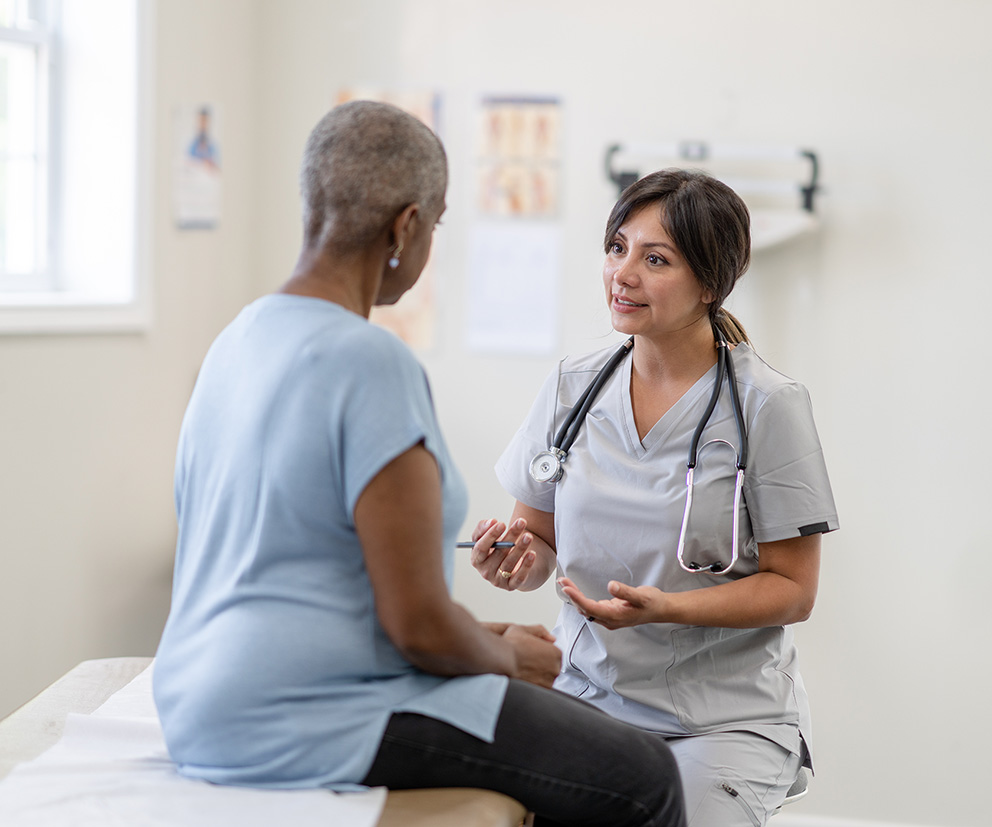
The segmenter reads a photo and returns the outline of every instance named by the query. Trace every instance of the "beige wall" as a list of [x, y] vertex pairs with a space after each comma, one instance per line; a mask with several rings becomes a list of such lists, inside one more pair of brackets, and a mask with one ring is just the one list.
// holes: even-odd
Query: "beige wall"
[[[299, 236], [295, 174], [305, 134], [345, 84], [437, 89], [444, 94], [442, 134], [451, 156], [450, 209], [436, 247], [440, 322], [436, 346], [423, 355], [452, 448], [470, 485], [472, 518], [506, 515], [509, 504], [490, 471], [554, 359], [481, 357], [463, 349], [467, 237], [473, 225], [472, 144], [476, 103], [486, 93], [559, 94], [565, 114], [561, 353], [592, 349], [608, 331], [599, 293], [600, 233], [614, 193], [601, 171], [603, 151], [612, 141], [690, 138], [810, 145], [823, 161], [822, 232], [758, 255], [734, 303], [765, 358], [810, 387], [841, 513], [842, 531], [825, 539], [821, 597], [813, 619], [799, 628], [805, 676], [814, 707], [817, 777], [808, 799], [777, 819], [826, 816], [908, 824], [977, 826], [988, 822], [982, 745], [992, 734], [986, 687], [992, 675], [988, 646], [992, 625], [982, 574], [990, 546], [982, 520], [991, 493], [992, 450], [982, 437], [990, 406], [980, 314], [992, 298], [986, 239], [992, 174], [990, 5], [976, 0], [836, 0], [830, 3], [622, 0], [610, 3], [516, 0], [485, 4], [440, 0], [377, 0], [363, 4], [312, 0], [159, 0], [155, 103], [158, 144], [168, 145], [171, 106], [208, 99], [224, 107], [225, 219], [216, 233], [178, 233], [169, 225], [168, 158], [156, 156], [153, 255], [157, 321], [147, 336], [0, 339], [0, 509], [0, 652], [6, 673], [0, 683], [1, 713], [84, 657], [151, 653], [162, 618], [172, 541], [171, 466], [177, 426], [199, 362], [209, 341], [244, 302], [278, 284], [292, 265]], [[554, 594], [501, 595], [484, 586], [462, 563], [455, 591], [480, 617], [554, 621]]]
[[[254, 8], [233, 0], [225, 3], [160, 2], [153, 38], [153, 75], [148, 89], [154, 100], [150, 259], [153, 283], [153, 322], [148, 332], [140, 335], [0, 336], [0, 677], [0, 714], [5, 714], [83, 658], [152, 653], [167, 612], [175, 529], [171, 484], [175, 442], [182, 413], [203, 353], [219, 328], [250, 296], [255, 253], [255, 147], [257, 46]], [[206, 100], [221, 103], [230, 140], [225, 144], [224, 220], [215, 232], [179, 232], [171, 224], [168, 149], [172, 141], [172, 107]]]

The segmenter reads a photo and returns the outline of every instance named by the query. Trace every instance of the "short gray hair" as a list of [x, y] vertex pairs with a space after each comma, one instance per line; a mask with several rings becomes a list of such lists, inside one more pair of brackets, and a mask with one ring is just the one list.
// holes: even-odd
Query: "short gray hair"
[[447, 163], [444, 149], [436, 135], [418, 119], [394, 106], [371, 101], [353, 101], [334, 107], [313, 129], [305, 147], [300, 178], [303, 204], [304, 242], [308, 247], [329, 247], [350, 252], [371, 244], [408, 204], [418, 202], [426, 210], [440, 210], [447, 184]]

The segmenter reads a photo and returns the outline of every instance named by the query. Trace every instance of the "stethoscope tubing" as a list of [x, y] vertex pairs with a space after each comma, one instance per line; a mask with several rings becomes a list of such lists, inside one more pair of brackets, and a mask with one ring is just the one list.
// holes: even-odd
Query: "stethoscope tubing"
[[[748, 444], [742, 408], [740, 401], [734, 365], [728, 342], [714, 329], [718, 351], [717, 374], [712, 393], [704, 413], [699, 422], [691, 440], [687, 464], [686, 491], [686, 501], [676, 555], [678, 563], [683, 570], [690, 573], [707, 573], [717, 575], [726, 575], [733, 569], [739, 559], [739, 510], [748, 455]], [[692, 561], [687, 564], [684, 560], [684, 549], [692, 500], [695, 470], [698, 460], [698, 443], [717, 403], [726, 376], [738, 437], [738, 442], [731, 536], [732, 549], [730, 562], [725, 566], [720, 561], [704, 567]], [[722, 439], [714, 439], [704, 444], [721, 443], [735, 449], [731, 443]]]
[[[623, 359], [631, 350], [635, 339], [631, 337], [622, 344], [598, 373], [594, 380], [586, 389], [569, 415], [563, 423], [555, 437], [553, 447], [564, 455], [568, 453], [578, 434], [582, 422], [598, 395], [602, 387], [609, 378]], [[578, 423], [573, 430], [573, 423]]]
[[[708, 404], [691, 438], [687, 462], [686, 501], [676, 555], [680, 567], [687, 572], [727, 575], [738, 561], [739, 511], [748, 456], [748, 446], [746, 430], [733, 359], [727, 341], [714, 325], [714, 337], [718, 352], [716, 378]], [[700, 449], [699, 442], [717, 404], [726, 377], [738, 438], [732, 529], [732, 559], [725, 567], [720, 561], [704, 567], [694, 562], [685, 563], [683, 555], [693, 494], [694, 474]], [[562, 466], [588, 412], [603, 386], [634, 345], [634, 337], [629, 337], [610, 358], [583, 393], [557, 432], [551, 448], [537, 455], [531, 464], [531, 473], [538, 482], [556, 483], [562, 476]], [[734, 450], [734, 446], [725, 439], [713, 439], [703, 445], [722, 443]]]
[[729, 346], [725, 341], [721, 340], [718, 345], [726, 351], [726, 363], [731, 401], [733, 406], [735, 423], [737, 429], [739, 445], [737, 464], [738, 469], [742, 472], [746, 469], [748, 458], [748, 441], [742, 407], [740, 399], [735, 367]]

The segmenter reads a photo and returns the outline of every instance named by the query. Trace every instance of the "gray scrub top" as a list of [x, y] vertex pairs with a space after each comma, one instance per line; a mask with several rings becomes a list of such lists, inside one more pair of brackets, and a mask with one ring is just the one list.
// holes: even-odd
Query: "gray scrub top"
[[[685, 573], [677, 563], [676, 552], [686, 495], [686, 463], [690, 439], [708, 403], [717, 371], [715, 365], [639, 440], [634, 422], [630, 396], [631, 358], [625, 359], [604, 387], [583, 422], [557, 484], [535, 482], [529, 475], [530, 459], [550, 445], [560, 425], [615, 348], [563, 360], [546, 381], [529, 414], [496, 465], [497, 476], [508, 493], [530, 507], [554, 513], [559, 576], [567, 576], [591, 598], [610, 598], [605, 586], [613, 579], [633, 585], [652, 585], [669, 592], [711, 587], [758, 571], [757, 544], [838, 529], [838, 518], [806, 388], [766, 365], [746, 343], [732, 351], [749, 443], [749, 458], [740, 513], [740, 560], [728, 576]], [[568, 602], [563, 603], [555, 633], [563, 653], [563, 671], [555, 685], [634, 725], [671, 736], [738, 730], [754, 731], [799, 754], [810, 738], [810, 717], [791, 627], [736, 629], [650, 624], [612, 631], [586, 621]], [[729, 561], [737, 438], [729, 394], [725, 387], [701, 439], [684, 559], [701, 563]], [[726, 439], [734, 448], [709, 440]]]

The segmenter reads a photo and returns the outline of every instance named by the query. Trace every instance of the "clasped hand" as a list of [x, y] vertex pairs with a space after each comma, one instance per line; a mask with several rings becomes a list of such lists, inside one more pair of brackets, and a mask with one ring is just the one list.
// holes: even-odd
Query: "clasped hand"
[[551, 687], [561, 668], [561, 652], [554, 643], [555, 637], [542, 625], [523, 625], [504, 623], [483, 623], [485, 627], [503, 638], [512, 648], [515, 659], [515, 669], [512, 676], [540, 686]]
[[602, 600], [595, 600], [588, 597], [567, 577], [561, 577], [557, 582], [563, 592], [579, 612], [589, 619], [610, 630], [662, 621], [664, 618], [668, 595], [656, 587], [648, 586], [633, 587], [614, 580], [608, 583], [607, 588], [613, 598]]

